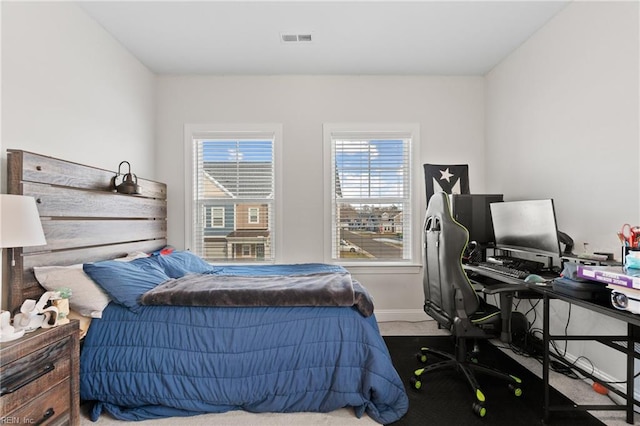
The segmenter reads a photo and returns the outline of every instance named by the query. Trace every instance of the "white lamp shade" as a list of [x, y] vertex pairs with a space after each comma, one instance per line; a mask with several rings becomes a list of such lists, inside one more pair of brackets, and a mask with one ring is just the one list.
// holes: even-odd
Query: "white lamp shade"
[[31, 197], [18, 195], [0, 194], [0, 247], [19, 247], [45, 245], [46, 241], [36, 204], [35, 199]]

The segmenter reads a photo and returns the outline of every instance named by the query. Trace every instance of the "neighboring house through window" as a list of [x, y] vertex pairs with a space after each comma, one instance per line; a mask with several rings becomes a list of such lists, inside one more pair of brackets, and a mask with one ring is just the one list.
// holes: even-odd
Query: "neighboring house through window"
[[419, 227], [413, 222], [420, 214], [415, 211], [420, 203], [414, 202], [417, 182], [414, 176], [421, 170], [415, 164], [419, 142], [419, 125], [413, 124], [324, 124], [326, 186], [326, 215], [328, 222], [327, 260], [350, 264], [378, 264], [397, 265], [417, 263], [416, 255], [419, 251]]
[[186, 222], [186, 247], [210, 262], [273, 262], [275, 258], [275, 244], [274, 237], [276, 201], [275, 157], [282, 131], [280, 124], [258, 125], [185, 125], [185, 135], [187, 164], [190, 179], [186, 184], [187, 211]]

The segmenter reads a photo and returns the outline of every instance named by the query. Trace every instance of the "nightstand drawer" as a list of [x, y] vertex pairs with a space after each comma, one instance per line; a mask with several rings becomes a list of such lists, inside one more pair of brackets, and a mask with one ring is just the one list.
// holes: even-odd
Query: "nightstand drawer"
[[48, 426], [79, 425], [79, 336], [78, 321], [73, 320], [69, 323], [46, 329], [39, 329], [20, 338], [9, 342], [0, 342], [0, 424], [16, 423], [25, 424], [44, 424]]
[[5, 422], [10, 421], [19, 423], [43, 425], [62, 424], [68, 423], [70, 411], [69, 398], [70, 380], [66, 379], [20, 408], [10, 413], [3, 418]]
[[[9, 413], [37, 397], [40, 401], [44, 393], [64, 380], [69, 378], [71, 370], [72, 339], [68, 337], [55, 342], [50, 345], [26, 355], [21, 358], [2, 367], [0, 373], [2, 380], [1, 390], [2, 396], [0, 401], [3, 413]], [[62, 392], [65, 397], [61, 399], [67, 406], [63, 411], [67, 411], [70, 403], [70, 397], [71, 388], [68, 379], [65, 385], [55, 392]]]

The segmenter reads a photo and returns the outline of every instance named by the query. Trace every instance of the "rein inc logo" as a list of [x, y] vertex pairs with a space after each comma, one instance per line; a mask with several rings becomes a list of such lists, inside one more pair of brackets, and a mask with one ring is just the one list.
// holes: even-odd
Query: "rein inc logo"
[[0, 417], [0, 424], [36, 424], [36, 420], [34, 418], [28, 417], [8, 416], [4, 416], [6, 417]]

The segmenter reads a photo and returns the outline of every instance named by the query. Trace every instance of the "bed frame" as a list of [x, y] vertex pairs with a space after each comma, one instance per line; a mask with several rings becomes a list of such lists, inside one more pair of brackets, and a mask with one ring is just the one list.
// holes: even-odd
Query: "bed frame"
[[7, 154], [7, 193], [32, 196], [36, 200], [47, 244], [43, 246], [14, 248], [15, 267], [9, 264], [11, 250], [3, 250], [3, 270], [8, 272], [8, 310], [15, 314], [25, 299], [37, 299], [44, 291], [34, 277], [33, 266], [69, 265], [116, 258], [135, 251], [153, 251], [166, 245], [166, 193], [166, 184], [139, 178], [138, 183], [141, 187], [141, 195], [127, 195], [111, 191], [111, 180], [117, 172], [97, 168], [20, 150], [8, 149]]

